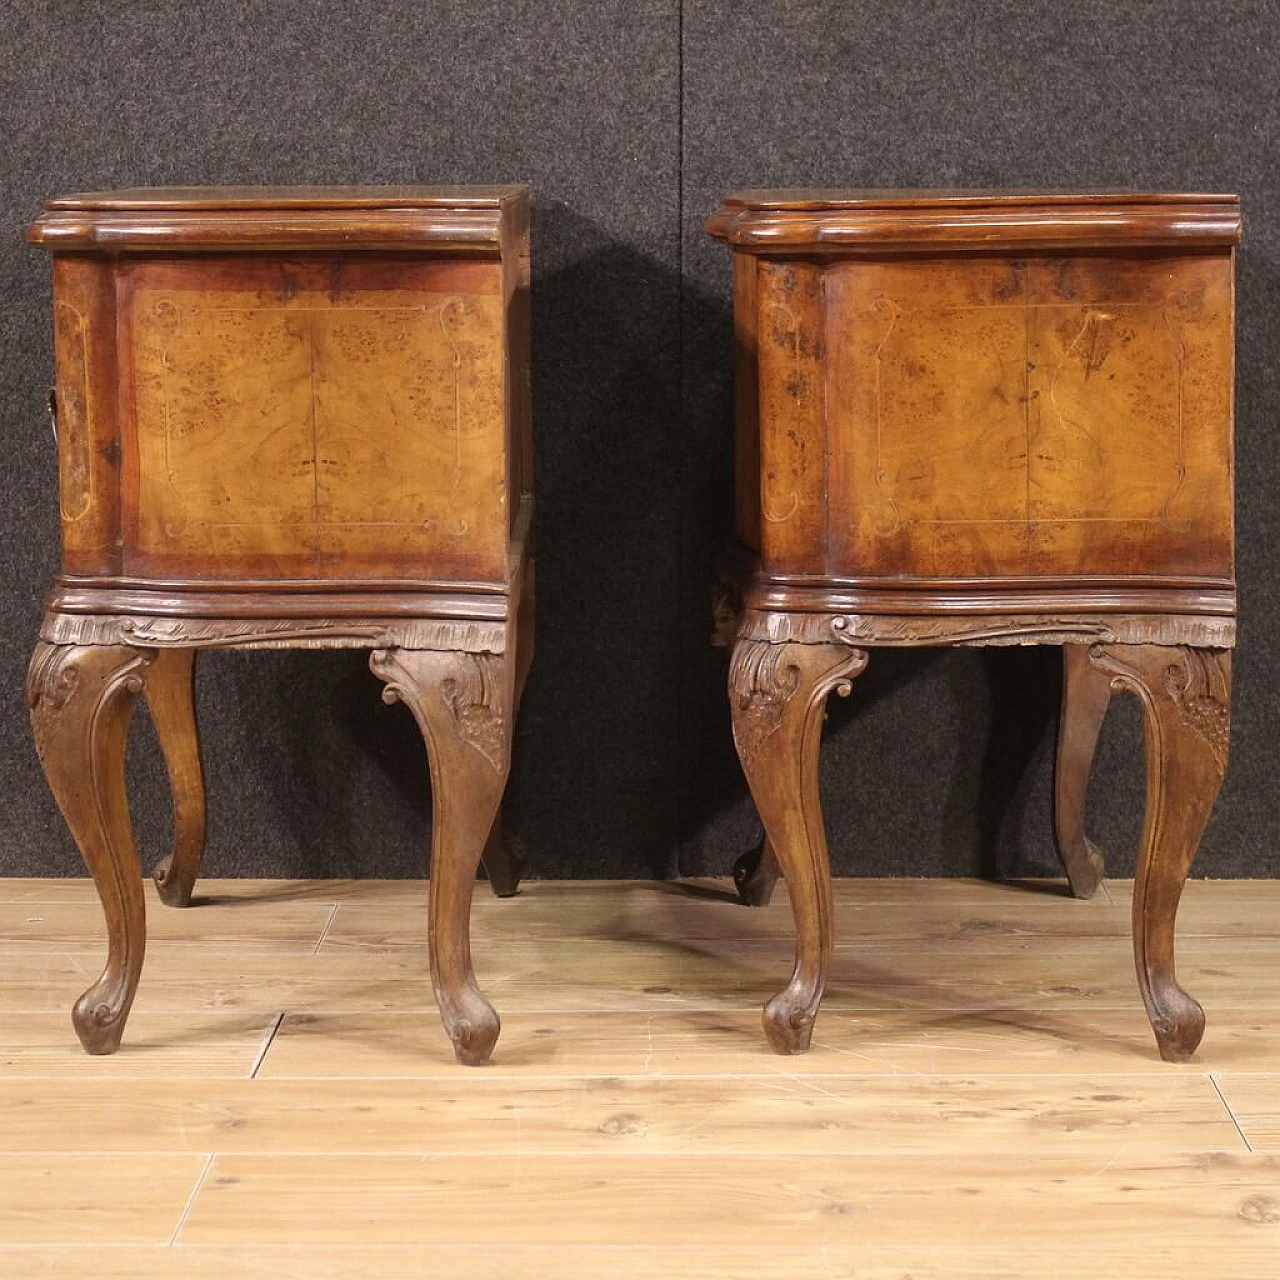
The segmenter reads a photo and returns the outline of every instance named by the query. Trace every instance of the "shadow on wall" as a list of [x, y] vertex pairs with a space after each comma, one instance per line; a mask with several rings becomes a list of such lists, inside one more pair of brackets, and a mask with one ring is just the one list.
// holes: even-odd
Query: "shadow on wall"
[[[668, 877], [676, 873], [681, 667], [676, 643], [684, 533], [680, 503], [678, 277], [675, 270], [613, 241], [598, 228], [557, 204], [534, 208], [533, 383], [535, 435], [537, 596], [536, 655], [519, 717], [505, 821], [528, 846], [536, 875]], [[426, 872], [431, 798], [424, 748], [410, 714], [401, 705], [386, 707], [362, 652], [208, 654], [200, 684], [201, 709], [223, 758], [206, 760], [210, 776], [210, 865], [243, 871], [270, 865], [284, 874], [414, 876]], [[256, 832], [275, 847], [249, 847]]]

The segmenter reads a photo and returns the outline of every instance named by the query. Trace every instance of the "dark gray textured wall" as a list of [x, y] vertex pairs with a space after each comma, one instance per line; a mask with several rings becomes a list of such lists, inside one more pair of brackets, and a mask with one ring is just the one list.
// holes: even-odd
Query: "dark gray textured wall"
[[[1275, 875], [1277, 679], [1268, 660], [1279, 607], [1270, 572], [1280, 212], [1274, 67], [1280, 11], [1261, 0], [1058, 0], [852, 2], [629, 0], [343, 4], [327, 0], [76, 3], [3, 0], [0, 55], [0, 421], [9, 471], [0, 542], [0, 873], [53, 874], [80, 868], [34, 762], [20, 689], [42, 595], [56, 562], [55, 464], [40, 405], [50, 374], [47, 261], [21, 244], [20, 229], [48, 194], [94, 186], [197, 182], [531, 181], [535, 191], [534, 338], [540, 581], [538, 653], [518, 731], [509, 813], [543, 875], [653, 875], [722, 871], [756, 832], [728, 735], [723, 656], [706, 648], [711, 561], [728, 528], [730, 327], [726, 253], [700, 230], [721, 193], [737, 185], [1057, 185], [1240, 190], [1245, 199], [1246, 243], [1240, 259], [1238, 478], [1242, 620], [1232, 769], [1198, 869], [1208, 874]], [[1059, 686], [1053, 651], [877, 654], [850, 703], [833, 705], [822, 769], [834, 863], [843, 872], [957, 873], [1048, 870], [1048, 740]], [[359, 654], [206, 654], [198, 691], [210, 778], [210, 874], [421, 874], [430, 822], [423, 751], [404, 709], [384, 706]], [[1137, 835], [1141, 785], [1136, 714], [1120, 703], [1108, 723], [1092, 794], [1095, 832], [1123, 870]], [[162, 773], [142, 714], [132, 763], [139, 834], [151, 850], [167, 835]]]

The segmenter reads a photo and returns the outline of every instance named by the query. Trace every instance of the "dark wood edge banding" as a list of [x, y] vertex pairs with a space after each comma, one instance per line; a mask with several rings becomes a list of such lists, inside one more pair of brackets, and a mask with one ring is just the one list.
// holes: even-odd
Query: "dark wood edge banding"
[[1086, 613], [1189, 615], [1235, 618], [1237, 593], [1231, 587], [1098, 584], [1083, 587], [1065, 580], [1061, 585], [1047, 583], [996, 588], [955, 581], [945, 585], [909, 588], [887, 581], [864, 587], [815, 583], [805, 585], [754, 580], [745, 592], [746, 606], [781, 611], [902, 615]]
[[61, 614], [242, 619], [267, 618], [436, 618], [498, 622], [508, 617], [510, 594], [474, 594], [462, 592], [398, 593], [345, 592], [275, 593], [266, 590], [255, 592], [135, 590], [88, 586], [79, 588], [56, 587], [45, 602], [47, 610]]

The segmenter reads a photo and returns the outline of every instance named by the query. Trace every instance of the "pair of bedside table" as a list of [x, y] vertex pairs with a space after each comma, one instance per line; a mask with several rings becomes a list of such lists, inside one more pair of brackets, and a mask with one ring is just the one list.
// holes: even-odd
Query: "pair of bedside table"
[[[1102, 863], [1083, 831], [1084, 782], [1111, 691], [1136, 692], [1146, 711], [1149, 787], [1134, 913], [1139, 980], [1163, 1055], [1185, 1058], [1200, 1040], [1204, 1014], [1173, 978], [1173, 924], [1179, 895], [1225, 767], [1235, 604], [1231, 512], [1232, 265], [1239, 206], [1229, 197], [772, 192], [730, 197], [709, 227], [734, 248], [740, 620], [729, 673], [735, 740], [767, 833], [759, 858], [738, 876], [747, 900], [764, 900], [781, 865], [799, 931], [793, 979], [765, 1009], [766, 1034], [780, 1052], [807, 1048], [832, 946], [832, 895], [816, 778], [823, 703], [832, 688], [845, 693], [876, 645], [1054, 643], [1067, 655], [1054, 820], [1074, 891], [1093, 892]], [[28, 683], [33, 725], [49, 781], [99, 888], [109, 927], [108, 967], [75, 1007], [75, 1028], [91, 1053], [116, 1048], [137, 986], [146, 939], [140, 865], [128, 822], [123, 763], [132, 700], [142, 692], [153, 714], [175, 794], [177, 845], [155, 872], [165, 902], [189, 902], [204, 841], [204, 801], [192, 696], [193, 653], [201, 647], [368, 647], [372, 669], [413, 712], [428, 743], [434, 804], [429, 932], [434, 991], [459, 1060], [483, 1062], [498, 1036], [498, 1019], [474, 982], [468, 942], [469, 898], [482, 853], [498, 889], [513, 893], [519, 872], [495, 832], [516, 706], [533, 649], [527, 191], [517, 188], [135, 190], [54, 200], [28, 235], [53, 252], [63, 567], [48, 604]]]

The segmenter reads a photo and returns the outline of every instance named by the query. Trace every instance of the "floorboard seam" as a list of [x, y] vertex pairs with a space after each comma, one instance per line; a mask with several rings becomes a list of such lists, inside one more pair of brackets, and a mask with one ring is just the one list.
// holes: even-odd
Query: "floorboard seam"
[[340, 908], [341, 903], [333, 903], [330, 908], [330, 912], [312, 951], [312, 955], [318, 955], [322, 946], [329, 934]]
[[1233, 1109], [1220, 1088], [1215, 1073], [1209, 1072], [1208, 1078], [1229, 1116], [1247, 1151], [1252, 1154], [1254, 1150]]
[[268, 1052], [271, 1047], [282, 1024], [285, 1014], [282, 1010], [276, 1015], [272, 1024], [264, 1037], [263, 1043], [250, 1070], [249, 1079], [256, 1079]]
[[187, 1221], [199, 1193], [213, 1164], [215, 1153], [208, 1153], [205, 1162], [177, 1223], [168, 1241], [168, 1247], [174, 1247], [178, 1236]]

